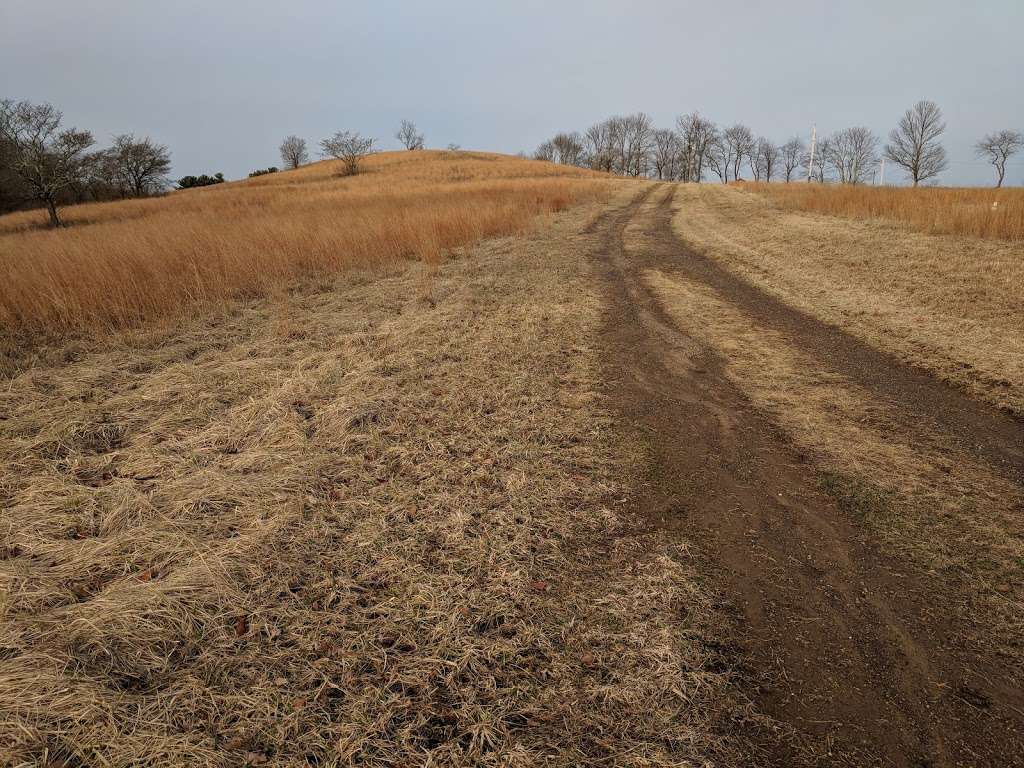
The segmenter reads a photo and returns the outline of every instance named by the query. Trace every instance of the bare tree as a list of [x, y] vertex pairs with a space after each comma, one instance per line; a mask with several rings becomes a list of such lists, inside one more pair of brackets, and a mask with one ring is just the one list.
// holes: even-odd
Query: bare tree
[[407, 150], [420, 150], [424, 148], [424, 138], [423, 134], [419, 133], [415, 124], [411, 121], [403, 119], [400, 127], [395, 137], [404, 145]]
[[770, 181], [776, 173], [778, 168], [780, 151], [778, 146], [764, 137], [760, 137], [752, 148], [748, 152], [748, 161], [756, 181]]
[[654, 171], [659, 180], [675, 180], [679, 175], [682, 156], [680, 139], [677, 133], [670, 129], [658, 129], [653, 132], [652, 139], [651, 159], [654, 166]]
[[343, 161], [344, 175], [354, 175], [358, 173], [360, 160], [372, 150], [374, 139], [362, 136], [357, 132], [341, 131], [328, 138], [321, 140], [320, 145], [322, 154]]
[[985, 136], [975, 144], [976, 155], [991, 164], [995, 168], [997, 175], [997, 188], [1001, 187], [1005, 177], [1005, 170], [1007, 161], [1024, 147], [1024, 134], [1015, 130], [1002, 130]]
[[584, 150], [586, 154], [588, 164], [592, 169], [611, 173], [614, 167], [614, 160], [615, 156], [610, 121], [606, 120], [592, 125], [583, 136]]
[[550, 162], [555, 162], [557, 154], [557, 151], [552, 140], [547, 140], [539, 145], [533, 155], [533, 159]]
[[833, 140], [829, 137], [823, 137], [817, 141], [816, 150], [812, 159], [808, 154], [800, 161], [803, 166], [810, 166], [810, 180], [824, 183], [832, 178], [832, 167], [831, 160]]
[[732, 176], [734, 180], [738, 180], [741, 165], [744, 158], [748, 157], [756, 144], [752, 131], [747, 126], [737, 123], [724, 130], [722, 134], [728, 150], [729, 160], [732, 166]]
[[682, 146], [682, 168], [680, 176], [683, 181], [701, 182], [703, 174], [710, 145], [717, 135], [717, 128], [713, 122], [701, 117], [698, 112], [677, 117], [676, 126], [679, 133]]
[[109, 151], [116, 175], [122, 182], [127, 194], [137, 197], [160, 193], [169, 185], [168, 175], [171, 169], [171, 160], [168, 148], [155, 142], [148, 137], [137, 139], [131, 134], [124, 134], [115, 137], [112, 147]]
[[884, 149], [885, 158], [906, 169], [915, 187], [921, 182], [936, 176], [948, 167], [945, 148], [938, 142], [946, 127], [940, 108], [934, 102], [922, 100], [906, 111], [895, 129], [890, 133], [889, 140]]
[[585, 154], [585, 149], [582, 137], [576, 132], [560, 133], [552, 138], [551, 143], [554, 155], [553, 160], [561, 164], [579, 166], [584, 164]]
[[283, 164], [286, 169], [296, 169], [309, 162], [309, 157], [305, 140], [294, 135], [290, 135], [284, 139], [280, 147], [280, 154]]
[[806, 149], [803, 141], [798, 137], [794, 137], [780, 147], [780, 163], [784, 179], [786, 183], [791, 182], [798, 168], [802, 165], [806, 165], [805, 155]]
[[653, 124], [651, 118], [642, 111], [622, 119], [623, 135], [622, 146], [624, 150], [622, 166], [620, 173], [636, 177], [646, 175], [647, 163], [650, 151], [653, 131]]
[[61, 130], [62, 113], [51, 105], [3, 100], [0, 104], [0, 140], [5, 146], [6, 163], [22, 184], [30, 197], [43, 203], [48, 210], [51, 226], [59, 227], [62, 223], [57, 209], [61, 193], [79, 181], [87, 161], [86, 151], [95, 143], [91, 133], [73, 128]]
[[707, 164], [723, 183], [728, 183], [730, 176], [730, 170], [733, 165], [733, 149], [732, 145], [725, 136], [724, 132], [715, 134], [708, 146], [706, 157]]
[[865, 182], [879, 160], [877, 152], [878, 139], [867, 127], [853, 127], [838, 132], [831, 137], [827, 159], [837, 174], [840, 183], [857, 184]]

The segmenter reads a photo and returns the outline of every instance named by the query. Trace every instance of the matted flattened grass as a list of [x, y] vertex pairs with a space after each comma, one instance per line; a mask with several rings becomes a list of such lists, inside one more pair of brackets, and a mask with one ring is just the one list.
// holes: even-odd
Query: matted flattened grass
[[676, 766], [739, 761], [716, 727], [728, 706], [728, 663], [712, 640], [720, 629], [685, 548], [642, 530], [620, 507], [640, 457], [619, 443], [599, 389], [599, 359], [591, 341], [600, 322], [600, 300], [580, 264], [590, 236], [578, 234], [594, 209], [580, 209], [525, 238], [494, 241], [431, 272], [401, 268], [368, 280], [353, 272], [328, 286], [241, 304], [225, 316], [143, 334], [111, 349], [104, 341], [67, 351], [66, 361], [38, 366], [6, 382], [0, 396], [0, 459], [6, 468], [1, 488], [0, 761], [14, 765], [502, 765]]

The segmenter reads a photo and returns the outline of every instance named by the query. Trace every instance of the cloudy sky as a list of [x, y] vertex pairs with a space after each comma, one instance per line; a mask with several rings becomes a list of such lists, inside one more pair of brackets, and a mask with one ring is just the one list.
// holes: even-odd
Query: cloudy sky
[[[581, 129], [610, 114], [644, 110], [666, 127], [682, 112], [698, 110], [720, 123], [746, 122], [758, 133], [781, 141], [793, 136], [863, 124], [884, 136], [906, 108], [921, 97], [937, 101], [945, 112], [951, 165], [944, 183], [988, 184], [992, 170], [973, 157], [972, 144], [984, 132], [1009, 127], [1024, 130], [1024, 1], [992, 0], [978, 4], [949, 0], [715, 2], [679, 0], [514, 0], [460, 0], [343, 2], [339, 0], [0, 0], [0, 96], [50, 102], [62, 108], [69, 123], [92, 130], [103, 143], [119, 131], [151, 136], [172, 148], [175, 175], [220, 171], [233, 178], [276, 162], [281, 137], [294, 132], [313, 143], [339, 129], [355, 129], [377, 138], [381, 149], [397, 146], [393, 134], [403, 116], [418, 122], [430, 145], [506, 151], [530, 150], [557, 130]], [[1024, 185], [1024, 162], [1009, 170], [1007, 182]]]

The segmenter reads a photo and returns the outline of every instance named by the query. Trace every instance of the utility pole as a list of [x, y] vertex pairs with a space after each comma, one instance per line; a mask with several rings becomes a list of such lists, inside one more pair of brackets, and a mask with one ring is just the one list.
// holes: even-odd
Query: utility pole
[[884, 186], [885, 182], [884, 180], [885, 176], [885, 165], [886, 157], [881, 158], [880, 179], [880, 186]]
[[816, 124], [812, 126], [812, 134], [810, 148], [808, 167], [808, 183], [812, 182], [814, 157], [816, 145]]

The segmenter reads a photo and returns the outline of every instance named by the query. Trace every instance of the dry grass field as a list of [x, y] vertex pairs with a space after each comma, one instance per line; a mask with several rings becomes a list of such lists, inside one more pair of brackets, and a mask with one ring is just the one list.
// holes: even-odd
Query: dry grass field
[[247, 296], [262, 295], [295, 278], [412, 259], [435, 264], [445, 250], [489, 237], [522, 231], [538, 213], [560, 210], [576, 202], [606, 195], [606, 182], [593, 172], [483, 153], [425, 151], [380, 153], [366, 159], [360, 175], [342, 178], [338, 161], [316, 163], [295, 171], [174, 193], [162, 198], [76, 206], [67, 210], [68, 230], [42, 230], [43, 212], [28, 212], [0, 217], [0, 326], [6, 336], [23, 340], [77, 331], [122, 328]]
[[787, 184], [754, 183], [744, 185], [747, 189], [766, 196], [783, 209], [862, 219], [884, 219], [922, 233], [960, 235], [998, 240], [1024, 241], [1024, 188], [985, 189], [981, 188], [918, 187], [912, 188], [795, 183]]
[[[596, 335], [601, 319], [600, 293], [581, 266], [592, 237], [584, 232], [602, 206], [590, 203], [548, 217], [540, 229], [457, 251], [438, 265], [403, 263], [398, 252], [376, 270], [353, 269], [262, 298], [238, 299], [223, 310], [93, 341], [73, 340], [56, 357], [6, 379], [0, 393], [0, 697], [0, 764], [16, 766], [613, 765], [653, 767], [738, 759], [716, 728], [728, 702], [729, 667], [720, 652], [718, 619], [685, 545], [628, 517], [623, 505], [643, 458], [619, 440], [603, 398]], [[538, 196], [526, 208], [548, 208], [556, 190], [572, 199], [574, 186], [528, 180]], [[428, 156], [409, 156], [409, 171], [432, 173]], [[202, 193], [152, 204], [198, 206]], [[465, 180], [468, 191], [518, 182]], [[316, 185], [377, 183], [371, 173], [364, 180], [307, 182]], [[615, 200], [627, 200], [636, 186], [625, 185]], [[262, 183], [268, 194], [285, 195], [279, 185]]]
[[[681, 186], [675, 198], [678, 212], [673, 226], [679, 236], [748, 280], [818, 318], [837, 325], [1003, 409], [1024, 414], [1024, 263], [1019, 242], [950, 235], [926, 235], [883, 220], [852, 219], [788, 211], [759, 194], [711, 185]], [[813, 186], [808, 194], [833, 195], [832, 189]]]
[[[1024, 578], [1023, 500], [1013, 446], [967, 443], [903, 390], [868, 382], [828, 339], [836, 325], [867, 344], [885, 379], [923, 368], [967, 391], [969, 407], [1024, 413], [1024, 270], [1017, 241], [914, 232], [904, 225], [791, 211], [748, 189], [620, 181], [554, 165], [474, 153], [409, 152], [374, 155], [360, 176], [339, 178], [332, 163], [157, 199], [68, 209], [69, 229], [41, 230], [36, 213], [0, 218], [0, 256], [13, 272], [1, 291], [5, 356], [0, 393], [0, 766], [556, 766], [861, 765], [914, 754], [919, 765], [1018, 743]], [[792, 306], [807, 313], [796, 327], [784, 324]]]

